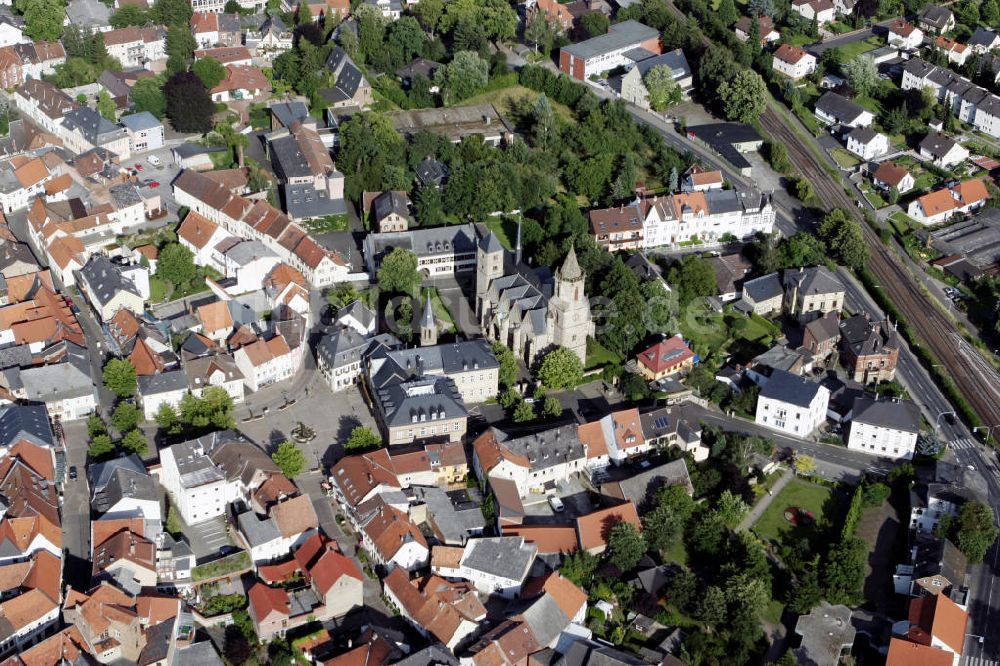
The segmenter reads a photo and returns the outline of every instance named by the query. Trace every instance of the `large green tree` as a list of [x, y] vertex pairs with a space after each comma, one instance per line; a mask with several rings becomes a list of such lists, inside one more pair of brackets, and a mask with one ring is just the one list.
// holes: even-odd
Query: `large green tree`
[[446, 33], [453, 31], [461, 21], [469, 21], [478, 23], [482, 26], [488, 39], [496, 41], [512, 39], [516, 34], [518, 19], [517, 14], [509, 3], [504, 0], [452, 0], [446, 4], [444, 14], [438, 24], [438, 29]]
[[828, 554], [823, 573], [827, 601], [833, 604], [843, 604], [853, 608], [864, 601], [863, 589], [867, 548], [865, 541], [856, 537], [850, 536], [835, 545]]
[[96, 110], [106, 119], [115, 122], [117, 119], [116, 115], [117, 107], [114, 101], [106, 90], [101, 90], [98, 97], [96, 105]]
[[110, 359], [103, 368], [103, 381], [106, 387], [120, 397], [125, 398], [135, 395], [137, 388], [137, 380], [135, 368], [131, 362], [125, 359]]
[[305, 455], [297, 445], [290, 441], [286, 441], [281, 443], [271, 457], [275, 464], [287, 478], [293, 479], [299, 475], [304, 471], [306, 463]]
[[559, 347], [546, 354], [538, 370], [538, 377], [544, 386], [553, 389], [561, 389], [576, 385], [583, 376], [583, 366], [578, 356], [573, 352], [563, 347]]
[[435, 81], [442, 89], [445, 100], [449, 103], [466, 99], [476, 94], [485, 87], [489, 79], [489, 64], [474, 51], [459, 51], [454, 57], [451, 63], [438, 69], [435, 74]]
[[724, 81], [719, 85], [718, 94], [722, 104], [723, 111], [727, 119], [747, 123], [756, 122], [766, 107], [767, 91], [766, 86], [760, 75], [749, 69], [737, 71], [733, 79]]
[[197, 277], [197, 268], [194, 263], [194, 255], [189, 249], [178, 243], [170, 243], [161, 250], [157, 264], [157, 275], [177, 286], [187, 284]]
[[619, 522], [612, 527], [607, 538], [608, 560], [622, 572], [628, 572], [635, 568], [647, 549], [647, 545], [644, 538], [638, 529], [630, 523], [624, 522]]
[[610, 25], [610, 21], [604, 13], [599, 11], [593, 11], [584, 14], [580, 19], [580, 24], [590, 37], [596, 37], [607, 33]]
[[111, 24], [113, 28], [119, 29], [131, 26], [143, 26], [150, 21], [149, 13], [145, 10], [137, 6], [131, 5], [121, 7], [111, 15]]
[[962, 506], [951, 530], [952, 539], [957, 547], [965, 554], [969, 561], [975, 563], [983, 561], [986, 552], [998, 537], [998, 530], [995, 524], [994, 511], [990, 506], [978, 501], [969, 501]]
[[382, 439], [379, 435], [369, 428], [364, 426], [358, 426], [353, 428], [345, 445], [345, 452], [350, 453], [357, 453], [372, 449], [378, 448], [382, 443]]
[[112, 414], [111, 419], [111, 423], [119, 433], [125, 433], [131, 430], [137, 426], [141, 417], [141, 414], [137, 406], [128, 402], [122, 402], [117, 405]]
[[122, 447], [127, 451], [135, 454], [141, 458], [145, 455], [148, 449], [148, 440], [140, 428], [135, 428], [126, 432], [121, 441]]
[[181, 25], [188, 26], [193, 13], [192, 4], [187, 0], [159, 0], [152, 6], [151, 13], [151, 17], [156, 23], [169, 26]]
[[199, 59], [192, 64], [191, 71], [196, 74], [206, 88], [210, 90], [219, 84], [226, 77], [226, 71], [221, 62], [211, 57], [205, 57]]
[[414, 295], [421, 281], [417, 268], [417, 257], [413, 252], [402, 248], [395, 248], [383, 258], [376, 275], [376, 283], [381, 291], [392, 294]]
[[167, 74], [172, 75], [186, 70], [193, 57], [194, 51], [197, 47], [197, 43], [187, 23], [180, 25], [170, 25], [166, 36]]
[[24, 33], [34, 41], [58, 41], [63, 32], [63, 24], [65, 9], [62, 0], [20, 0], [16, 5], [22, 13], [25, 22]]
[[655, 111], [662, 111], [669, 107], [680, 103], [683, 98], [681, 90], [674, 80], [672, 69], [666, 65], [657, 65], [648, 70], [643, 80], [645, 86], [648, 92], [648, 99], [650, 107]]
[[856, 95], [864, 96], [871, 95], [879, 84], [879, 78], [878, 69], [873, 59], [862, 55], [851, 60], [843, 65], [842, 69], [847, 78], [849, 84]]
[[384, 114], [362, 113], [355, 115], [342, 125], [339, 137], [340, 145], [337, 162], [338, 168], [344, 172], [346, 179], [345, 192], [348, 198], [359, 200], [363, 191], [379, 191], [409, 187], [412, 178], [405, 177], [403, 183], [393, 182], [399, 173], [406, 174], [406, 147], [405, 142]]
[[166, 99], [163, 92], [164, 79], [158, 76], [140, 78], [132, 88], [130, 95], [136, 113], [146, 111], [160, 119], [164, 117], [166, 110]]
[[166, 101], [166, 114], [175, 130], [182, 132], [207, 133], [212, 127], [212, 117], [215, 111], [215, 106], [207, 90], [199, 78], [192, 72], [180, 71], [169, 78], [164, 85], [163, 90]]
[[498, 381], [500, 386], [504, 388], [513, 386], [518, 381], [519, 371], [516, 359], [510, 348], [503, 344], [495, 342], [492, 346], [492, 350], [499, 363], [499, 374]]

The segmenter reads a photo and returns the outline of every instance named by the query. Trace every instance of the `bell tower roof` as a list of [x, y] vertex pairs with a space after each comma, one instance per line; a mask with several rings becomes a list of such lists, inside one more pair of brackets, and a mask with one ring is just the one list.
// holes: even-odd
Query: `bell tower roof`
[[571, 245], [569, 252], [563, 264], [559, 269], [557, 277], [562, 280], [577, 280], [584, 277], [578, 262], [574, 246]]

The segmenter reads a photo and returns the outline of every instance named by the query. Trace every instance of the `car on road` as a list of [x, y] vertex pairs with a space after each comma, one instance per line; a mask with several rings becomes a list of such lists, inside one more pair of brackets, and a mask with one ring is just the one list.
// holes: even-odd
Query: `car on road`
[[71, 466], [69, 469], [69, 478], [72, 480], [76, 480], [78, 477], [78, 472], [76, 466]]
[[160, 183], [157, 181], [150, 181], [149, 183], [149, 187], [152, 188], [156, 188], [160, 186]]

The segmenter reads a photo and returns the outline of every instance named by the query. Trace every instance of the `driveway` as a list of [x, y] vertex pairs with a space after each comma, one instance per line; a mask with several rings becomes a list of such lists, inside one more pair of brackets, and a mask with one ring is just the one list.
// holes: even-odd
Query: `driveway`
[[[90, 516], [89, 487], [86, 468], [87, 438], [86, 421], [69, 421], [63, 424], [65, 439], [65, 460], [67, 475], [63, 490], [63, 503], [61, 514], [64, 556], [63, 576], [67, 583], [78, 590], [88, 590], [91, 577]], [[78, 479], [74, 480], [67, 478], [70, 467], [77, 468]]]
[[189, 526], [183, 525], [183, 531], [193, 552], [198, 560], [217, 555], [222, 547], [234, 544], [228, 534], [224, 516], [220, 516]]

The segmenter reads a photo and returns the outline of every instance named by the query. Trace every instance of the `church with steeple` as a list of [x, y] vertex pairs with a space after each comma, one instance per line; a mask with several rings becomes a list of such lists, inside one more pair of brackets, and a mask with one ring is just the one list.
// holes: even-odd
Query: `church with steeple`
[[575, 251], [572, 247], [564, 261], [554, 274], [546, 267], [530, 267], [522, 261], [520, 225], [515, 250], [512, 254], [504, 248], [495, 234], [489, 233], [480, 239], [477, 250], [476, 294], [476, 315], [485, 336], [507, 346], [528, 365], [532, 365], [551, 349], [561, 346], [573, 351], [585, 363], [587, 337], [594, 335], [595, 327], [585, 288], [585, 276], [578, 263]]

